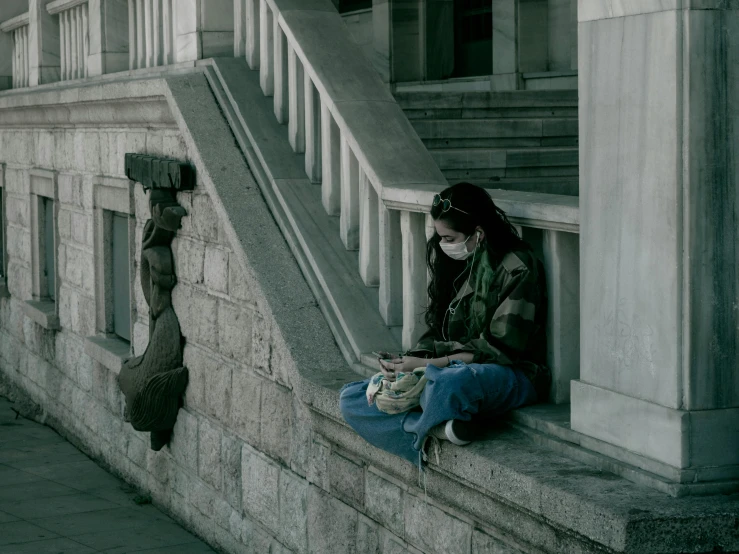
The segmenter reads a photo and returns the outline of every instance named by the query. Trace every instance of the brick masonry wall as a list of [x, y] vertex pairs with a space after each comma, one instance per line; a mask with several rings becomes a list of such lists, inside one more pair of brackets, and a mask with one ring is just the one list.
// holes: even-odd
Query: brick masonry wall
[[[215, 546], [229, 552], [397, 554], [419, 552], [454, 554], [515, 552], [467, 514], [428, 500], [419, 488], [396, 480], [322, 436], [312, 414], [293, 391], [294, 364], [249, 267], [239, 267], [209, 197], [200, 186], [177, 197], [188, 213], [173, 244], [178, 283], [173, 292], [173, 304], [187, 341], [183, 357], [191, 377], [170, 445], [155, 453], [148, 448], [148, 435], [134, 431], [123, 419], [123, 400], [114, 373], [85, 354], [84, 338], [95, 334], [93, 183], [98, 175], [123, 176], [123, 153], [134, 152], [188, 159], [186, 147], [176, 129], [123, 129], [0, 130], [0, 163], [5, 163], [9, 298], [0, 301], [0, 374], [5, 390], [25, 395], [44, 409], [48, 422], [133, 484], [151, 493], [156, 502]], [[24, 315], [21, 303], [31, 297], [29, 169], [33, 168], [58, 170], [60, 243], [57, 253], [61, 331], [48, 331]], [[149, 215], [148, 198], [139, 184], [135, 189], [136, 236], [134, 353], [142, 354], [148, 341], [148, 309], [138, 280], [142, 230]]]

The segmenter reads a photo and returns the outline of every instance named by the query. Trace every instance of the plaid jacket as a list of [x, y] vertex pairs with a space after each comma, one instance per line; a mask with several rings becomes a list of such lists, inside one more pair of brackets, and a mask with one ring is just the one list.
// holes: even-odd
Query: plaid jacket
[[[474, 299], [473, 291], [467, 280], [453, 301], [454, 314], [447, 313], [445, 329], [446, 341], [442, 340], [440, 329], [431, 329], [422, 336], [418, 343], [408, 354], [421, 357], [440, 357], [468, 351], [474, 354], [473, 363], [493, 363], [519, 369], [532, 381], [541, 402], [547, 398], [552, 375], [546, 365], [546, 339], [545, 334], [547, 299], [543, 266], [529, 250], [507, 253], [497, 268], [484, 306], [473, 304], [481, 301]], [[468, 332], [466, 322], [471, 309], [485, 310], [484, 320], [487, 322], [478, 336], [466, 336]]]

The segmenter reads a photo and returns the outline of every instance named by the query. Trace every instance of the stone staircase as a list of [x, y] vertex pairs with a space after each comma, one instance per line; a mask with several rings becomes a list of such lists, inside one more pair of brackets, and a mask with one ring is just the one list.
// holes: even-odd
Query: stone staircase
[[473, 92], [398, 92], [395, 97], [446, 178], [451, 183], [464, 180], [489, 188], [578, 196], [578, 145], [577, 90], [557, 90], [552, 91]]

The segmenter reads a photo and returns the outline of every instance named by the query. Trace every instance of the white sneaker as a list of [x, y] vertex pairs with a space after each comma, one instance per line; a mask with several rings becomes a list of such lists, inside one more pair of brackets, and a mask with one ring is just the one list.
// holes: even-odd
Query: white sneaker
[[463, 446], [468, 444], [472, 441], [462, 439], [455, 433], [454, 426], [455, 420], [448, 420], [447, 422], [437, 425], [430, 430], [429, 435], [433, 436], [441, 440], [447, 440], [456, 445]]

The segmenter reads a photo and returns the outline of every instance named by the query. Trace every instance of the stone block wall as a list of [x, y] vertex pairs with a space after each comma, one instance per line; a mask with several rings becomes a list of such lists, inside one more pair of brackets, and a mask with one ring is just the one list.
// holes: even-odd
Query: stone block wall
[[[295, 366], [251, 268], [238, 264], [210, 197], [199, 184], [193, 192], [178, 193], [178, 201], [188, 212], [172, 245], [178, 282], [172, 300], [186, 341], [183, 357], [191, 377], [170, 444], [159, 452], [150, 451], [147, 437], [123, 421], [123, 398], [116, 381], [117, 373], [85, 354], [85, 338], [96, 333], [94, 221], [93, 189], [100, 176], [123, 177], [124, 153], [136, 152], [188, 160], [187, 148], [177, 129], [79, 129], [55, 130], [0, 130], [0, 163], [5, 164], [5, 178], [8, 242], [7, 276], [10, 298], [0, 300], [0, 392], [30, 399], [42, 408], [44, 420], [127, 480], [153, 495], [154, 501], [215, 546], [228, 552], [273, 553], [471, 553], [503, 552], [506, 546], [467, 515], [424, 498], [423, 490], [400, 481], [324, 436], [320, 429], [330, 421], [310, 410], [294, 389]], [[59, 331], [45, 329], [24, 314], [23, 303], [31, 297], [30, 169], [37, 168], [58, 171], [58, 227]], [[135, 185], [135, 283], [132, 301], [134, 354], [143, 353], [148, 341], [148, 309], [138, 280], [142, 229], [150, 213], [145, 191]], [[415, 476], [410, 465], [402, 470]]]

